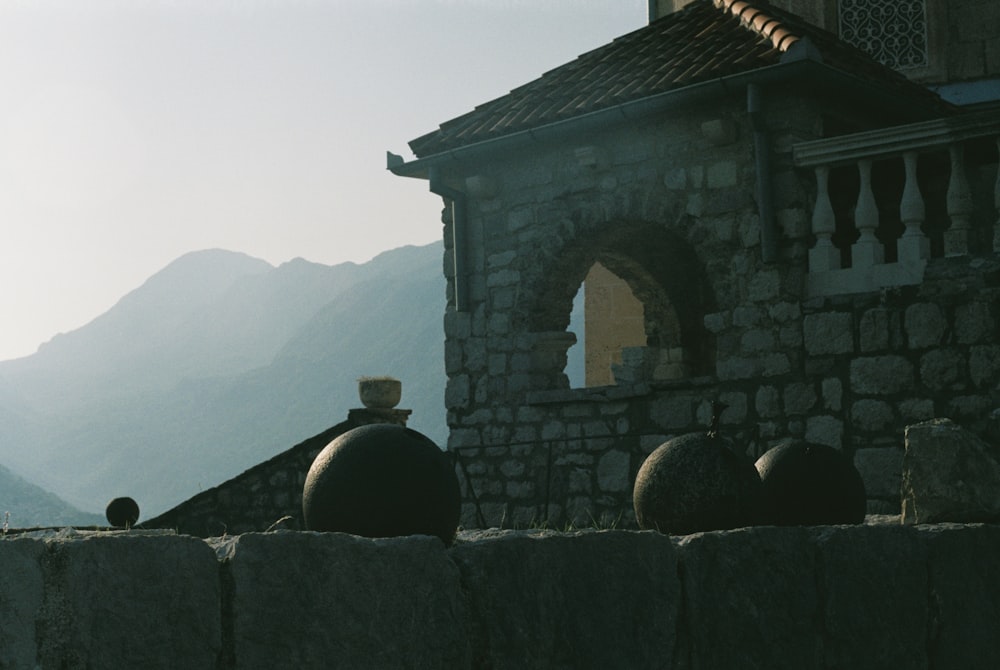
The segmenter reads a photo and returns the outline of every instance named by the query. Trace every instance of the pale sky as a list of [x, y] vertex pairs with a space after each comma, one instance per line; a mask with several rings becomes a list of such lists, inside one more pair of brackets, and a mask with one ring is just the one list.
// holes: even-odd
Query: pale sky
[[278, 265], [299, 256], [318, 263], [363, 262], [382, 251], [408, 244], [426, 244], [441, 238], [440, 199], [428, 192], [424, 181], [394, 177], [385, 170], [386, 149], [410, 159], [407, 141], [647, 22], [647, 0], [0, 0], [0, 361], [30, 354], [54, 335], [85, 325], [174, 259], [189, 251], [216, 247], [243, 252]]

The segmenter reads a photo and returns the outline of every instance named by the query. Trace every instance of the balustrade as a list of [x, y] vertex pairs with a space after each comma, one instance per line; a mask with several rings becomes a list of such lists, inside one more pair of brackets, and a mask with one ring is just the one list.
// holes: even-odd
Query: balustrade
[[[1000, 154], [1000, 121], [995, 114], [973, 114], [802, 143], [793, 148], [796, 165], [814, 169], [817, 189], [811, 224], [815, 242], [809, 253], [809, 293], [815, 295], [862, 292], [895, 286], [920, 283], [931, 249], [926, 220], [930, 204], [946, 219], [938, 222], [938, 250], [946, 256], [962, 256], [978, 250], [1000, 253], [1000, 171], [993, 186], [992, 213], [977, 212], [977, 199], [968, 173], [966, 147], [975, 148], [979, 163], [991, 164], [993, 143]], [[898, 199], [898, 212], [903, 234], [883, 227], [878, 203], [885, 205], [886, 197], [873, 183], [873, 167], [886, 162], [902, 163], [903, 189]], [[849, 210], [835, 211], [834, 202], [842, 202], [846, 195], [832, 190], [831, 170], [856, 170], [858, 189], [851, 222]], [[941, 177], [947, 181], [946, 192], [922, 189], [918, 173], [925, 160], [933, 167], [940, 165]], [[839, 232], [849, 231], [858, 238], [843, 253], [834, 242]], [[894, 262], [886, 262], [888, 244], [894, 244]], [[842, 256], [849, 261], [842, 267]]]

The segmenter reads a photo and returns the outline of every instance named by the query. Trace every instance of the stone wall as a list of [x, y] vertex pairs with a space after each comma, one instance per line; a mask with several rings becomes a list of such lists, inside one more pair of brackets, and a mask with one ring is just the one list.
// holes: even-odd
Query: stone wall
[[851, 527], [759, 528], [671, 537], [650, 532], [596, 531], [573, 533], [493, 531], [461, 535], [451, 550], [429, 537], [372, 540], [347, 535], [281, 531], [202, 540], [160, 531], [29, 533], [0, 539], [0, 630], [0, 665], [21, 668], [358, 668], [551, 669], [624, 668], [808, 670], [826, 668], [960, 670], [1000, 668], [1000, 569], [991, 557], [1000, 552], [1000, 527], [991, 525], [901, 526], [897, 524]]
[[[930, 417], [947, 417], [975, 431], [999, 404], [1000, 257], [991, 249], [977, 248], [978, 256], [929, 259], [921, 285], [858, 292], [812, 298], [807, 252], [815, 241], [810, 224], [816, 187], [813, 171], [795, 168], [792, 146], [821, 136], [830, 126], [860, 128], [891, 120], [865, 118], [870, 109], [844, 101], [811, 99], [771, 87], [763, 96], [769, 166], [766, 185], [758, 182], [753, 128], [742, 93], [732, 90], [709, 105], [689, 104], [670, 114], [533, 145], [448, 169], [449, 184], [466, 188], [463, 278], [445, 263], [452, 296], [457, 282], [467, 287], [468, 309], [448, 305], [444, 315], [449, 449], [455, 453], [464, 494], [463, 527], [634, 524], [630, 488], [647, 453], [673, 435], [708, 429], [714, 401], [724, 403], [721, 428], [754, 458], [784, 437], [801, 437], [843, 449], [864, 475], [871, 512], [897, 513], [904, 426]], [[625, 281], [644, 307], [646, 346], [626, 348], [611, 386], [571, 389], [565, 374], [566, 353], [577, 337], [567, 331], [573, 296], [595, 261]], [[974, 236], [991, 239], [997, 216], [991, 200], [996, 171], [992, 140], [980, 159], [990, 173], [988, 191], [973, 194], [985, 203], [971, 223]], [[838, 208], [853, 211], [856, 194], [847, 182], [832, 195]], [[452, 254], [456, 221], [445, 216], [446, 250]], [[772, 208], [762, 216], [757, 188], [770, 188]], [[845, 229], [837, 244], [850, 246], [858, 231]], [[887, 212], [883, 243], [895, 246]], [[773, 231], [774, 248], [763, 249], [768, 229]]]

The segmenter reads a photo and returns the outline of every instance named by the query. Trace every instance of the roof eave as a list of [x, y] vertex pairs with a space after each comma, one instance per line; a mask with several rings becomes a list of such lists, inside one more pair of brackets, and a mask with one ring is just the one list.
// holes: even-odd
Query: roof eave
[[852, 95], [878, 106], [901, 114], [907, 121], [931, 118], [936, 115], [931, 109], [920, 110], [909, 97], [903, 97], [875, 83], [811, 59], [802, 59], [780, 63], [698, 83], [532, 128], [448, 149], [406, 162], [400, 157], [390, 153], [387, 168], [397, 176], [427, 179], [431, 168], [477, 161], [492, 153], [509, 150], [535, 143], [554, 141], [587, 130], [606, 128], [617, 122], [634, 122], [684, 105], [743, 92], [750, 83], [765, 85], [803, 79], [813, 87], [820, 84], [823, 91]]

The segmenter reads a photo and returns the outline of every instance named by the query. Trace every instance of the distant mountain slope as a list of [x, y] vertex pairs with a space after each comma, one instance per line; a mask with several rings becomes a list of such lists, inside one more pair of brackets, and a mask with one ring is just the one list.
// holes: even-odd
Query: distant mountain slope
[[104, 514], [89, 514], [75, 508], [51, 493], [29, 483], [0, 465], [0, 524], [7, 523], [10, 528], [25, 528], [43, 526], [68, 525], [108, 525]]
[[146, 519], [346, 418], [348, 409], [359, 406], [355, 380], [360, 375], [391, 374], [404, 381], [402, 406], [414, 410], [410, 425], [443, 444], [445, 437], [443, 331], [444, 280], [441, 273], [441, 245], [391, 250], [362, 265], [323, 266], [298, 259], [276, 268], [256, 259], [220, 251], [191, 253], [164, 269], [88, 326], [53, 340], [32, 357], [0, 363], [0, 459], [13, 470], [81, 507], [98, 513], [110, 497], [127, 494], [137, 499]]

